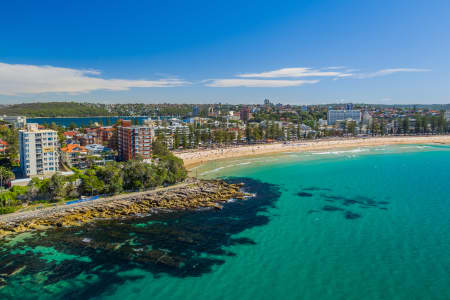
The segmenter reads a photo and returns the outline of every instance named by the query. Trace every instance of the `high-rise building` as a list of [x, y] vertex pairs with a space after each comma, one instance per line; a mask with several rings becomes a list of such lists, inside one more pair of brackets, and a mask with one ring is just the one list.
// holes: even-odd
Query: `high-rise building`
[[371, 125], [370, 124], [372, 120], [372, 118], [368, 111], [365, 111], [362, 116], [362, 120], [363, 124], [367, 125]]
[[54, 173], [59, 170], [58, 143], [57, 133], [55, 130], [45, 129], [39, 129], [38, 124], [33, 123], [29, 123], [25, 129], [19, 131], [19, 143], [20, 165], [24, 175], [28, 177], [38, 175], [48, 175]]
[[445, 117], [446, 121], [450, 121], [450, 110], [447, 110], [445, 113]]
[[193, 108], [193, 110], [192, 114], [194, 117], [199, 115], [199, 108], [196, 104]]
[[242, 121], [247, 122], [249, 119], [250, 114], [250, 110], [249, 107], [245, 106], [243, 106], [240, 111], [240, 118]]
[[359, 110], [329, 110], [328, 113], [328, 125], [334, 125], [339, 121], [344, 121], [348, 119], [350, 119], [357, 122], [361, 122], [361, 111]]
[[118, 144], [117, 142], [119, 160], [126, 161], [139, 157], [143, 158], [145, 160], [151, 158], [152, 144], [152, 140], [154, 136], [154, 132], [152, 127], [148, 126], [132, 126], [128, 124], [130, 123], [126, 122], [122, 122], [122, 126], [117, 126], [117, 130]]

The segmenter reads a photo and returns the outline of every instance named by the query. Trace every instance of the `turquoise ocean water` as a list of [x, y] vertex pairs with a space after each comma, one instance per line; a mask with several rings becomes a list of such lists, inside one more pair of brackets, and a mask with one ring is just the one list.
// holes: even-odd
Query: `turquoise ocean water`
[[214, 162], [194, 170], [196, 175], [207, 178], [224, 177], [247, 182], [249, 190], [256, 193], [256, 197], [227, 204], [222, 212], [204, 211], [156, 216], [122, 222], [105, 222], [79, 229], [49, 231], [44, 234], [25, 234], [0, 244], [0, 261], [3, 269], [16, 270], [16, 274], [3, 278], [4, 285], [0, 292], [1, 298], [36, 299], [199, 299], [450, 299], [450, 148], [445, 146], [426, 146], [409, 145], [304, 153], [291, 153]]

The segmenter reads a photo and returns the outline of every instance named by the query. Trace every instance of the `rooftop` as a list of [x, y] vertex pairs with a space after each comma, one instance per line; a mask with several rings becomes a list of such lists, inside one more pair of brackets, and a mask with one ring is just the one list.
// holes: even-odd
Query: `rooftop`
[[61, 151], [69, 153], [78, 152], [87, 152], [87, 151], [86, 147], [82, 146], [78, 144], [69, 144], [65, 147], [61, 148]]

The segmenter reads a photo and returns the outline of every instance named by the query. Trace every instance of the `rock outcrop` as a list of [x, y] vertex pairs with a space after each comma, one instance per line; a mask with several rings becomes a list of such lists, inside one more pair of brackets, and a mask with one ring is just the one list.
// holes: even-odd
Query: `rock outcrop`
[[143, 192], [106, 198], [81, 205], [67, 205], [63, 207], [44, 209], [40, 211], [34, 211], [16, 218], [12, 218], [0, 223], [0, 237], [11, 234], [34, 230], [43, 230], [54, 227], [58, 227], [79, 226], [85, 223], [100, 219], [114, 219], [145, 215], [162, 210], [186, 210], [202, 208], [222, 209], [222, 204], [232, 199], [244, 199], [247, 194], [241, 191], [242, 184], [229, 184], [222, 180], [194, 180], [188, 184], [185, 184], [177, 188], [170, 188], [153, 191]]

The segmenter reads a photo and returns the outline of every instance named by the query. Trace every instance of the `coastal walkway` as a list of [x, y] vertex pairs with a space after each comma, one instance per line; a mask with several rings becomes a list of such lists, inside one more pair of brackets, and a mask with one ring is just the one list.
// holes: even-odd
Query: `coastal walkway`
[[173, 185], [166, 187], [162, 187], [144, 191], [121, 194], [113, 196], [100, 198], [93, 200], [88, 201], [69, 204], [64, 203], [49, 207], [27, 211], [11, 213], [9, 214], [0, 215], [0, 222], [5, 223], [13, 222], [40, 217], [41, 218], [47, 216], [53, 215], [56, 213], [61, 213], [75, 209], [73, 208], [86, 207], [94, 207], [98, 205], [115, 201], [124, 200], [128, 200], [132, 198], [138, 198], [145, 195], [146, 196], [163, 191], [169, 191], [185, 187], [194, 183], [191, 179], [187, 178], [184, 182]]

